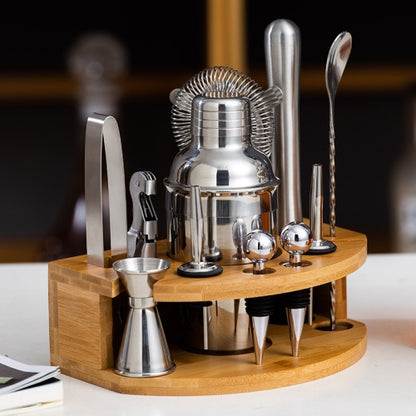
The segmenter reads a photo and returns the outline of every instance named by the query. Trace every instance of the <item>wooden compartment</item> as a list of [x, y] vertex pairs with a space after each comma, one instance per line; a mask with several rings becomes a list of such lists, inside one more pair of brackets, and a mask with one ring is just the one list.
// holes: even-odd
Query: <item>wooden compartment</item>
[[[149, 378], [132, 378], [118, 375], [112, 370], [124, 327], [119, 315], [127, 301], [126, 295], [116, 273], [111, 267], [101, 268], [87, 263], [86, 255], [50, 262], [48, 266], [50, 347], [51, 364], [60, 366], [62, 373], [111, 390], [123, 393], [150, 395], [187, 395], [220, 394], [265, 390], [310, 381], [339, 371], [358, 361], [365, 354], [367, 337], [365, 324], [347, 319], [346, 277], [364, 264], [367, 253], [367, 240], [366, 235], [337, 227], [336, 236], [332, 239], [337, 246], [336, 252], [325, 255], [303, 256], [313, 264], [298, 269], [283, 267], [280, 263], [289, 259], [286, 252], [266, 263], [271, 272], [263, 275], [252, 275], [252, 265], [225, 266], [222, 275], [209, 278], [187, 278], [177, 275], [176, 270], [180, 263], [167, 257], [166, 241], [158, 241], [158, 257], [169, 259], [171, 266], [164, 278], [154, 285], [154, 298], [158, 305], [176, 369], [168, 375]], [[188, 352], [178, 346], [177, 340], [169, 337], [168, 328], [172, 314], [169, 310], [183, 302], [245, 298], [284, 293], [314, 286], [314, 307], [315, 319], [312, 326], [305, 324], [301, 340], [299, 357], [292, 357], [287, 325], [269, 324], [268, 335], [271, 344], [265, 352], [262, 365], [256, 365], [253, 353], [234, 355], [211, 355]], [[338, 322], [346, 324], [349, 328], [341, 331], [321, 331], [318, 327], [329, 323], [329, 283], [337, 281], [336, 313]], [[108, 264], [111, 264], [111, 253], [107, 252]], [[170, 312], [163, 314], [165, 308]]]

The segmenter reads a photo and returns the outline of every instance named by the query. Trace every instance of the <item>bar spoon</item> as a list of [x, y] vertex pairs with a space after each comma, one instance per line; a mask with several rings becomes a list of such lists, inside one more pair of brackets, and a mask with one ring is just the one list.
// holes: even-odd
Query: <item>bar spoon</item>
[[[336, 219], [335, 212], [335, 139], [334, 116], [334, 107], [335, 97], [337, 89], [350, 55], [352, 44], [352, 38], [349, 32], [343, 31], [336, 37], [331, 46], [328, 54], [325, 73], [326, 87], [329, 99], [329, 140], [330, 144], [329, 151], [330, 196], [329, 200], [330, 206], [330, 236], [335, 237], [335, 223]], [[331, 303], [331, 313], [330, 317], [331, 321], [331, 330], [336, 330], [336, 325], [335, 308], [336, 300], [335, 296], [336, 292], [336, 282], [332, 280], [330, 289]]]
[[332, 44], [328, 54], [325, 73], [326, 87], [329, 99], [329, 130], [330, 152], [330, 236], [335, 236], [335, 139], [334, 116], [334, 109], [335, 97], [340, 80], [342, 76], [350, 55], [352, 43], [352, 38], [349, 32], [343, 31], [335, 39]]

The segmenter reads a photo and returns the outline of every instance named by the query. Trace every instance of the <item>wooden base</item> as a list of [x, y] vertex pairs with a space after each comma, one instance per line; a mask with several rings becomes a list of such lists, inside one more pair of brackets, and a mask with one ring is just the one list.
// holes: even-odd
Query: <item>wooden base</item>
[[171, 348], [172, 356], [177, 368], [170, 374], [151, 378], [133, 378], [117, 375], [112, 369], [98, 370], [79, 365], [63, 368], [63, 373], [117, 392], [131, 394], [172, 396], [177, 395], [200, 395], [225, 394], [265, 390], [308, 382], [340, 371], [352, 365], [364, 355], [366, 348], [366, 327], [361, 323], [347, 319], [346, 323], [352, 326], [348, 329], [334, 332], [322, 331], [315, 327], [320, 324], [325, 325], [325, 320], [311, 327], [305, 324], [302, 336], [299, 357], [292, 357], [287, 326], [269, 325], [268, 337], [273, 343], [265, 352], [262, 365], [256, 365], [254, 353], [235, 355], [217, 356], [191, 353], [176, 347]]
[[[191, 279], [178, 276], [176, 272], [179, 263], [171, 260], [171, 267], [165, 277], [154, 285], [154, 298], [160, 307], [195, 301], [245, 298], [284, 293], [310, 287], [314, 287], [314, 326], [304, 325], [298, 357], [292, 357], [287, 325], [269, 324], [268, 336], [272, 343], [265, 351], [262, 365], [255, 364], [254, 353], [235, 355], [209, 355], [188, 352], [178, 347], [178, 341], [167, 336], [176, 369], [170, 374], [158, 377], [134, 378], [117, 375], [114, 371], [114, 361], [119, 349], [123, 327], [120, 312], [126, 304], [126, 295], [116, 273], [111, 267], [103, 268], [88, 264], [86, 255], [56, 261], [49, 263], [49, 317], [51, 364], [58, 365], [63, 373], [117, 392], [148, 395], [187, 395], [220, 394], [265, 390], [310, 381], [339, 371], [351, 365], [361, 358], [366, 348], [366, 328], [364, 324], [347, 320], [346, 301], [346, 276], [360, 267], [366, 259], [366, 237], [361, 234], [337, 228], [337, 237], [333, 239], [338, 249], [329, 255], [307, 256], [312, 266], [292, 269], [281, 266], [280, 262], [287, 260], [286, 252], [268, 263], [272, 273], [261, 275], [250, 274], [250, 265], [226, 267], [222, 275], [210, 278]], [[346, 323], [350, 328], [338, 331], [323, 331], [317, 326], [328, 325], [328, 316], [319, 311], [328, 309], [326, 305], [320, 305], [320, 298], [329, 298], [327, 284], [332, 281], [337, 281], [337, 321]], [[180, 321], [179, 315], [162, 317], [163, 326], [172, 329], [169, 320]], [[166, 258], [166, 242], [159, 242], [160, 255]]]

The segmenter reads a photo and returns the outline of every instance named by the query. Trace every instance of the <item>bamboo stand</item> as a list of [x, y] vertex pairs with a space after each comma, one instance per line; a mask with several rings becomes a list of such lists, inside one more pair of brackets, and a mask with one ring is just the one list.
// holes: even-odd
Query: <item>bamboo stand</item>
[[[118, 375], [112, 370], [123, 330], [116, 315], [120, 305], [125, 302], [123, 289], [116, 273], [111, 267], [102, 268], [88, 264], [86, 255], [49, 262], [49, 319], [51, 364], [60, 366], [62, 373], [120, 393], [151, 395], [198, 395], [235, 393], [271, 389], [306, 382], [329, 375], [349, 367], [361, 358], [365, 352], [367, 335], [365, 324], [347, 319], [346, 276], [359, 268], [366, 260], [367, 240], [365, 235], [337, 227], [337, 234], [333, 239], [338, 249], [332, 254], [316, 256], [303, 256], [313, 263], [307, 267], [293, 269], [281, 266], [280, 262], [288, 260], [285, 252], [267, 263], [272, 272], [262, 275], [253, 275], [251, 265], [235, 266], [226, 266], [222, 274], [216, 277], [191, 279], [178, 276], [176, 270], [180, 263], [167, 258], [166, 241], [158, 241], [158, 256], [170, 260], [171, 266], [164, 278], [154, 285], [154, 299], [161, 306], [175, 306], [182, 302], [245, 298], [277, 294], [313, 287], [318, 296], [314, 303], [315, 320], [313, 326], [305, 325], [302, 336], [299, 357], [292, 357], [287, 327], [283, 325], [269, 324], [268, 335], [273, 344], [265, 351], [262, 365], [256, 365], [253, 353], [219, 356], [187, 352], [168, 339], [176, 368], [171, 374], [150, 378], [131, 378]], [[322, 331], [317, 328], [328, 322], [329, 318], [325, 314], [329, 309], [321, 299], [329, 298], [328, 283], [337, 280], [337, 321], [345, 324], [350, 328], [342, 331]], [[165, 330], [170, 327], [161, 315]]]

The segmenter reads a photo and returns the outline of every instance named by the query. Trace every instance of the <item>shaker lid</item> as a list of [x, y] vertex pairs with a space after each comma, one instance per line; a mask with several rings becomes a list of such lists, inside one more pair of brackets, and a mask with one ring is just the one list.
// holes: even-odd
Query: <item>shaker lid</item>
[[274, 175], [270, 161], [267, 156], [253, 147], [250, 138], [251, 126], [250, 101], [245, 97], [233, 97], [219, 98], [196, 96], [193, 101], [191, 130], [192, 128], [192, 143], [188, 148], [178, 153], [173, 161], [169, 176], [165, 181], [166, 186], [188, 192], [191, 186], [198, 185], [202, 192], [250, 192], [278, 185], [279, 179]]
[[251, 121], [251, 138], [253, 147], [270, 157], [275, 129], [274, 109], [280, 104], [283, 94], [279, 87], [273, 86], [264, 90], [252, 79], [246, 75], [232, 68], [224, 66], [214, 66], [203, 70], [191, 77], [182, 87], [172, 90], [169, 97], [172, 104], [171, 115], [171, 121], [172, 131], [179, 149], [183, 150], [191, 144], [191, 128], [194, 99], [198, 96], [217, 98], [238, 97], [247, 97], [250, 103]]
[[[210, 98], [198, 96], [193, 101], [191, 131], [193, 137], [204, 138], [204, 147], [216, 147], [222, 144], [217, 142], [219, 137], [230, 139], [234, 137], [240, 142], [248, 137], [251, 132], [250, 103], [248, 99], [244, 97], [228, 98]], [[212, 137], [212, 143], [208, 142]]]

